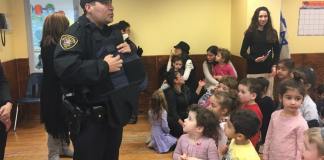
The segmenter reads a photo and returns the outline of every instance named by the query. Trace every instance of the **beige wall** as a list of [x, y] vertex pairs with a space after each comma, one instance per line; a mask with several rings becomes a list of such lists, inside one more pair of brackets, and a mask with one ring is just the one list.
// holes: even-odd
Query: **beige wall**
[[6, 14], [6, 16], [8, 23], [8, 29], [6, 32], [6, 46], [4, 46], [0, 45], [0, 58], [2, 62], [18, 58], [24, 58], [28, 57], [27, 44], [26, 26], [25, 23], [24, 4], [24, 0], [0, 0], [0, 12]]
[[[204, 53], [208, 46], [213, 44], [230, 49], [234, 54], [238, 55], [241, 45], [244, 33], [249, 24], [254, 11], [258, 6], [267, 6], [271, 12], [274, 26], [279, 32], [279, 19], [281, 7], [288, 24], [288, 40], [291, 53], [324, 53], [324, 36], [297, 36], [299, 10], [302, 0], [272, 0], [268, 1], [252, 0], [205, 0], [201, 1], [193, 0], [166, 0], [162, 1], [142, 0], [119, 0], [114, 2], [115, 12], [115, 22], [124, 19], [131, 23], [133, 33], [132, 37], [138, 45], [144, 48], [144, 55], [155, 55], [168, 54], [173, 45], [182, 40], [187, 41], [191, 46], [191, 53], [196, 54]], [[27, 41], [24, 0], [0, 0], [0, 12], [5, 13], [8, 19], [9, 25], [9, 29], [6, 34], [7, 43], [5, 47], [0, 44], [0, 60], [6, 61], [18, 58], [24, 58], [28, 57]]]
[[247, 28], [249, 23], [247, 20], [247, 0], [232, 0], [231, 17], [231, 47], [230, 49], [233, 55], [239, 55], [240, 50], [244, 34], [244, 33]]
[[298, 36], [298, 25], [299, 13], [299, 9], [302, 5], [302, 0], [282, 0], [282, 2], [283, 14], [286, 20], [287, 24], [288, 38], [289, 48], [291, 53], [324, 53], [324, 36]]
[[[1, 62], [7, 61], [13, 59], [14, 59], [14, 55], [12, 49], [12, 39], [13, 37], [11, 31], [6, 31], [6, 44], [4, 47], [1, 43], [0, 46], [0, 58]], [[9, 1], [5, 0], [0, 0], [0, 12], [5, 14], [8, 24], [9, 22], [8, 27], [11, 28], [12, 28], [12, 21], [11, 17], [12, 17], [11, 13], [9, 11], [10, 7]]]
[[181, 40], [183, 40], [189, 43], [191, 47], [191, 53], [204, 53], [209, 46], [213, 44], [228, 48], [230, 48], [230, 34], [231, 12], [231, 1], [227, 0], [205, 0], [201, 1], [193, 0], [166, 0], [162, 1], [142, 0], [119, 0], [113, 2], [115, 9], [115, 22], [124, 19], [129, 22], [130, 22], [133, 33], [133, 39], [135, 39], [136, 43], [142, 46], [144, 50], [144, 55], [152, 54], [151, 55], [167, 54], [173, 46]]
[[24, 1], [26, 0], [7, 0], [11, 2], [10, 3], [12, 18], [13, 30], [12, 34], [13, 38], [12, 42], [13, 48], [13, 52], [15, 56], [15, 58], [26, 58], [30, 55], [28, 55], [27, 35], [26, 23], [25, 14], [25, 6]]

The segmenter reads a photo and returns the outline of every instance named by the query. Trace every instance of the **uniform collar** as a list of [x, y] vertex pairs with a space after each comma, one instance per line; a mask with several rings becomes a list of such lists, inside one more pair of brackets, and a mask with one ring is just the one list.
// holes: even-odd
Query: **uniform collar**
[[91, 30], [96, 30], [94, 29], [103, 30], [109, 28], [107, 27], [109, 26], [105, 25], [104, 24], [103, 29], [100, 29], [100, 28], [95, 25], [97, 24], [95, 24], [88, 19], [85, 14], [83, 15], [80, 17], [79, 17], [78, 21], [80, 24], [80, 25], [89, 27]]

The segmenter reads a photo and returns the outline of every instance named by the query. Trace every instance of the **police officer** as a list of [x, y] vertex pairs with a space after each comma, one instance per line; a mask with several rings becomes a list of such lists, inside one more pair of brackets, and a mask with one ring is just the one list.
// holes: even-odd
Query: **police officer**
[[[113, 46], [119, 54], [123, 55], [131, 53], [130, 46], [122, 40], [122, 36], [121, 31], [107, 25], [113, 21], [113, 8], [111, 0], [81, 0], [80, 4], [85, 13], [67, 30], [66, 34], [62, 35], [59, 43], [55, 51], [54, 60], [55, 69], [63, 87], [73, 91], [76, 96], [71, 99], [73, 104], [80, 107], [83, 112], [81, 118], [80, 123], [72, 133], [71, 137], [74, 147], [74, 159], [81, 160], [118, 160], [119, 150], [121, 142], [124, 122], [118, 123], [111, 122], [115, 113], [118, 113], [120, 119], [126, 119], [128, 122], [128, 110], [120, 111], [110, 107], [108, 103], [92, 103], [100, 97], [102, 101], [102, 94], [113, 87], [111, 81], [111, 77], [112, 73], [119, 71], [123, 65], [123, 61], [119, 55], [114, 55], [110, 53], [99, 58], [98, 54], [103, 46], [108, 45]], [[122, 117], [127, 113], [127, 117]]]

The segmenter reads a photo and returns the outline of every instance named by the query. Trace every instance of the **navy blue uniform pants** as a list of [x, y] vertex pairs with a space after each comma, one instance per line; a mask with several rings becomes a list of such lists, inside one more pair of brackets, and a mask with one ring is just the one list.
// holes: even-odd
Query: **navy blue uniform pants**
[[74, 160], [118, 160], [119, 154], [119, 149], [121, 144], [122, 138], [123, 128], [121, 127], [113, 128], [108, 126], [107, 122], [98, 122], [96, 119], [88, 118], [82, 122], [80, 132], [78, 135], [71, 135], [71, 139], [74, 147]]

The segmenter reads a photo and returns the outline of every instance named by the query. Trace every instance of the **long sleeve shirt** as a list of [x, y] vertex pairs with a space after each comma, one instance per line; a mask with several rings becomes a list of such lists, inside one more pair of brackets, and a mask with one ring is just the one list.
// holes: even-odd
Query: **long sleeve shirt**
[[[212, 74], [209, 68], [208, 63], [209, 62], [205, 61], [203, 63], [203, 71], [205, 79], [206, 84], [205, 87], [206, 89], [210, 89], [208, 88], [216, 85], [219, 83], [216, 79], [214, 79]], [[211, 69], [212, 71], [212, 66]]]
[[[249, 74], [270, 73], [271, 71], [272, 65], [277, 63], [279, 59], [280, 55], [280, 50], [279, 41], [277, 40], [276, 42], [272, 43], [268, 42], [266, 38], [266, 30], [260, 31], [261, 30], [257, 30], [252, 32], [247, 31], [245, 34], [242, 44], [240, 52], [240, 54], [243, 58], [247, 60], [247, 73]], [[255, 62], [255, 59], [267, 53], [270, 49], [272, 53], [273, 54], [270, 54], [268, 58], [263, 62]], [[250, 50], [249, 54], [248, 51], [248, 47]]]
[[302, 152], [304, 148], [304, 133], [308, 128], [307, 124], [303, 117], [299, 113], [297, 116], [289, 117], [283, 115], [283, 110], [278, 110], [272, 114], [267, 134], [263, 152], [263, 160], [302, 160]]
[[319, 125], [319, 117], [317, 107], [315, 103], [311, 98], [309, 95], [306, 95], [303, 102], [301, 107], [300, 110], [304, 119], [308, 122], [308, 126], [311, 128], [312, 127], [318, 127]]
[[[253, 111], [256, 115], [259, 120], [259, 128], [260, 129], [262, 125], [263, 114], [262, 113], [258, 105], [259, 104], [253, 104], [251, 105], [246, 105], [242, 106], [242, 109], [245, 109]], [[260, 130], [259, 130], [258, 131], [255, 135], [250, 138], [251, 141], [254, 146], [256, 146], [259, 141], [261, 136], [259, 135], [261, 135]]]
[[234, 68], [228, 63], [229, 64], [219, 65], [221, 64], [216, 64], [213, 69], [213, 75], [216, 76], [230, 76], [236, 78], [237, 78], [237, 77], [234, 71]]
[[213, 138], [201, 137], [201, 138], [196, 141], [198, 142], [193, 143], [191, 142], [188, 134], [185, 134], [181, 136], [177, 143], [177, 144], [176, 148], [173, 154], [173, 160], [180, 160], [180, 156], [184, 154], [185, 154], [190, 157], [193, 157], [204, 160], [219, 160], [216, 144]]

